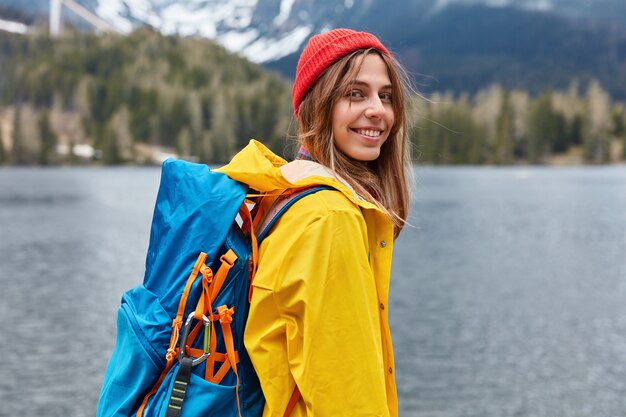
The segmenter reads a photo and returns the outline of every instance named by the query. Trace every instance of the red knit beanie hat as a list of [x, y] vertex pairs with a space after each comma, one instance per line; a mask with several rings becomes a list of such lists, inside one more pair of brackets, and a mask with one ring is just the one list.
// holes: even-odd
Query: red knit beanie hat
[[391, 56], [389, 52], [375, 36], [366, 32], [357, 32], [351, 29], [339, 28], [314, 36], [309, 40], [298, 61], [292, 95], [292, 100], [294, 108], [294, 114], [298, 117], [299, 106], [306, 95], [323, 72], [335, 62], [354, 51], [361, 49], [373, 48], [386, 55]]

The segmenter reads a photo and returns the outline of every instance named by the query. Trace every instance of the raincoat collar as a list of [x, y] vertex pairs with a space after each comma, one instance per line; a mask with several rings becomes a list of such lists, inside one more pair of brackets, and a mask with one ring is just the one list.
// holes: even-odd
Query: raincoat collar
[[340, 191], [354, 203], [364, 208], [369, 208], [380, 210], [377, 206], [362, 199], [352, 188], [348, 183], [335, 175], [327, 168], [316, 162], [308, 160], [296, 160], [288, 163], [282, 158], [276, 155], [263, 144], [255, 140], [251, 140], [247, 146], [237, 154], [233, 158], [228, 164], [214, 171], [224, 173], [234, 180], [247, 184], [251, 188], [260, 192], [280, 192], [286, 189], [316, 185], [328, 185]]

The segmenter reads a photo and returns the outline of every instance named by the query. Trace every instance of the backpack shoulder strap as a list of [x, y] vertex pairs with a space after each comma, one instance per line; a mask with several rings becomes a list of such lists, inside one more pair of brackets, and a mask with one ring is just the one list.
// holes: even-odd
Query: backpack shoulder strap
[[297, 385], [294, 389], [284, 413], [283, 417], [290, 417], [297, 404], [302, 397], [302, 396]]
[[258, 227], [257, 239], [259, 243], [266, 237], [277, 220], [294, 204], [302, 198], [308, 195], [324, 190], [333, 190], [334, 188], [324, 185], [319, 186], [315, 186], [296, 190], [296, 191], [288, 194], [284, 194], [278, 197], [267, 213]]

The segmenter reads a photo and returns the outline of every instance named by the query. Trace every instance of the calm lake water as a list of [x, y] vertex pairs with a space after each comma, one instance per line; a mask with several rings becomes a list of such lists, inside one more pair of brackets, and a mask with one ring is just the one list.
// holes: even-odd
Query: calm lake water
[[[626, 167], [562, 168], [480, 168], [416, 168], [417, 184], [410, 224], [398, 240], [394, 261], [390, 312], [397, 364], [397, 378], [402, 416], [435, 417], [561, 417], [623, 417], [626, 413]], [[0, 368], [0, 416], [84, 417], [94, 415], [103, 373], [114, 343], [116, 312], [121, 294], [142, 280], [152, 210], [159, 179], [158, 168], [59, 168], [51, 169], [0, 169], [0, 348], [3, 358]]]

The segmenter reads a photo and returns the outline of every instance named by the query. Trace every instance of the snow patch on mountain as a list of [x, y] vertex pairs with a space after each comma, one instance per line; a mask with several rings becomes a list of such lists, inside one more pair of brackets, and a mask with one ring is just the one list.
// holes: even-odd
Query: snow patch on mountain
[[135, 26], [135, 22], [143, 22], [151, 25], [167, 34], [172, 34], [176, 33], [186, 35], [197, 34], [213, 38], [218, 35], [218, 27], [224, 26], [230, 29], [246, 29], [250, 24], [258, 0], [237, 0], [221, 1], [191, 0], [184, 2], [172, 0], [100, 0], [96, 8], [96, 13], [102, 18], [124, 31], [130, 31]]
[[297, 52], [307, 38], [313, 31], [313, 27], [308, 26], [299, 27], [278, 39], [260, 38], [255, 41], [241, 50], [241, 54], [253, 62], [257, 63], [270, 62], [291, 54]]
[[28, 31], [28, 26], [22, 23], [0, 19], [0, 30], [20, 34], [26, 34]]
[[281, 25], [288, 19], [292, 9], [295, 0], [282, 0], [280, 5], [280, 9], [279, 14], [274, 20], [274, 25], [279, 26]]
[[95, 11], [98, 16], [104, 20], [105, 20], [121, 31], [127, 33], [131, 31], [133, 27], [132, 23], [128, 20], [121, 17], [125, 11], [124, 4], [120, 1], [111, 1], [99, 2]]
[[431, 7], [431, 12], [435, 12], [440, 11], [453, 4], [483, 4], [492, 7], [507, 7], [512, 6], [530, 10], [541, 11], [548, 11], [554, 8], [553, 0], [436, 0], [435, 4]]
[[219, 36], [219, 40], [220, 44], [230, 51], [235, 53], [243, 50], [247, 46], [249, 45], [259, 37], [259, 32], [254, 29], [250, 29], [243, 32], [233, 31], [225, 33]]
[[[185, 1], [169, 0], [100, 0], [96, 8], [96, 14], [124, 32], [128, 32], [139, 23], [146, 23], [166, 34], [176, 34], [186, 36], [198, 35], [214, 39], [230, 51], [238, 53], [254, 62], [259, 63], [276, 60], [297, 51], [313, 30], [313, 26], [299, 26], [286, 32], [282, 30], [276, 30], [272, 36], [263, 36], [259, 30], [251, 25], [252, 19], [259, 0], [189, 0]], [[281, 0], [279, 12], [272, 22], [274, 28], [279, 29], [290, 17], [296, 0]]]
[[172, 4], [161, 11], [159, 17], [162, 23], [156, 26], [163, 32], [167, 34], [179, 34], [185, 36], [200, 35], [211, 38], [217, 37], [216, 25], [210, 23], [215, 17], [211, 10], [206, 9], [192, 10], [180, 4]]

